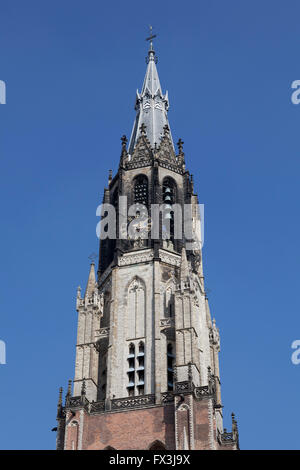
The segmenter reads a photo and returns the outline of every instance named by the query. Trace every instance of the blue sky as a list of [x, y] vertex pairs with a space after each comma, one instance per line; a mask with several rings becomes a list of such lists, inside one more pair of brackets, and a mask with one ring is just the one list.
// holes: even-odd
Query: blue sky
[[7, 105], [0, 105], [1, 297], [0, 339], [7, 344], [7, 365], [0, 365], [0, 445], [2, 449], [55, 449], [55, 434], [49, 431], [55, 424], [58, 388], [73, 377], [76, 333], [75, 295], [78, 284], [85, 286], [89, 267], [88, 255], [97, 250], [95, 209], [101, 200], [109, 169], [117, 170], [120, 153], [120, 136], [131, 132], [134, 116], [135, 90], [141, 88], [145, 71], [147, 27], [151, 23], [158, 34], [155, 46], [159, 58], [158, 69], [163, 90], [168, 89], [171, 107], [169, 118], [174, 139], [183, 138], [188, 169], [193, 173], [199, 201], [205, 205], [205, 243], [203, 251], [205, 275], [211, 308], [221, 332], [221, 375], [225, 425], [230, 428], [230, 412], [236, 412], [240, 431], [240, 444], [243, 449], [299, 449], [299, 407], [300, 367], [291, 363], [291, 342], [300, 338], [299, 260], [300, 256], [299, 233], [299, 141], [300, 107], [291, 103], [291, 82], [300, 78], [299, 1], [231, 0], [127, 2], [71, 1], [1, 1], [0, 52], [0, 79], [7, 83]]

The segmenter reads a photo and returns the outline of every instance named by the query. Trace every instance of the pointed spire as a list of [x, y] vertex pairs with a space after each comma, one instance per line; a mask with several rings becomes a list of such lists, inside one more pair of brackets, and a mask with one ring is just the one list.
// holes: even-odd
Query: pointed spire
[[194, 183], [193, 174], [190, 175], [190, 180], [191, 192], [193, 195], [194, 191]]
[[126, 147], [127, 145], [128, 140], [127, 139], [126, 135], [124, 135], [121, 137], [122, 147], [122, 154], [123, 152], [127, 153]]
[[62, 397], [63, 389], [61, 386], [59, 389], [59, 393], [58, 406], [57, 404], [58, 408], [62, 406]]
[[128, 140], [127, 139], [126, 135], [123, 135], [121, 138], [122, 145], [121, 152], [120, 165], [122, 168], [125, 164], [128, 158], [127, 145]]
[[83, 303], [83, 299], [81, 297], [81, 288], [79, 285], [77, 289], [76, 304], [76, 306], [77, 312], [78, 310]]
[[211, 317], [210, 309], [207, 297], [205, 297], [205, 304], [206, 318], [207, 324], [209, 328], [212, 328], [212, 324]]
[[[147, 60], [147, 67], [142, 89], [141, 94], [137, 91], [135, 108], [137, 115], [133, 127], [128, 150], [129, 154], [132, 155], [137, 142], [142, 133], [141, 128], [142, 123], [146, 126], [146, 135], [152, 148], [154, 148], [155, 141], [159, 147], [160, 141], [164, 134], [164, 126], [169, 126], [167, 112], [169, 107], [168, 94], [163, 95], [156, 66], [157, 60], [153, 46], [152, 39], [156, 36], [152, 34], [152, 29], [150, 29], [151, 34], [149, 38], [146, 39], [150, 41], [150, 44]], [[171, 135], [170, 133], [170, 138], [173, 149], [174, 147]]]
[[179, 154], [182, 155], [183, 153], [183, 145], [184, 143], [180, 137], [177, 143], [178, 149]]
[[85, 299], [87, 299], [91, 297], [94, 292], [96, 288], [96, 283], [95, 268], [95, 264], [93, 261], [90, 266], [90, 270], [88, 280], [86, 289], [85, 294]]
[[59, 389], [59, 397], [57, 407], [57, 418], [60, 418], [62, 414], [62, 397], [63, 389], [61, 386]]
[[[236, 418], [234, 413], [231, 414], [232, 420], [232, 431], [234, 440], [236, 441], [237, 449], [239, 449], [239, 434], [237, 422]], [[225, 432], [225, 429], [224, 430]]]
[[71, 397], [72, 393], [72, 382], [71, 378], [68, 382], [68, 384], [67, 393], [65, 399], [66, 397], [66, 403], [67, 405]]

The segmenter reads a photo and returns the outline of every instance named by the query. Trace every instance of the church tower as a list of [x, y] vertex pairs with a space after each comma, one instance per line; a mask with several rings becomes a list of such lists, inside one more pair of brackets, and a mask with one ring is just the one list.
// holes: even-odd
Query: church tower
[[201, 225], [198, 198], [194, 191], [193, 179], [185, 165], [183, 142], [179, 139], [176, 153], [168, 120], [168, 93], [163, 94], [156, 66], [157, 59], [153, 46], [151, 33], [146, 72], [141, 92], [136, 94], [135, 108], [136, 114], [130, 141], [123, 135], [119, 168], [114, 178], [110, 172], [108, 186], [104, 191], [101, 213], [99, 264], [96, 279], [95, 264], [91, 264], [86, 290], [83, 295], [78, 287], [76, 305], [78, 316], [75, 373], [74, 382], [70, 380], [64, 404], [60, 388], [57, 416], [57, 449], [114, 449], [118, 450], [147, 449], [159, 450], [238, 449], [238, 433], [236, 420], [232, 413], [232, 431], [228, 432], [223, 427], [223, 408], [221, 399], [219, 363], [220, 340], [219, 331], [211, 315], [205, 290], [202, 262]]

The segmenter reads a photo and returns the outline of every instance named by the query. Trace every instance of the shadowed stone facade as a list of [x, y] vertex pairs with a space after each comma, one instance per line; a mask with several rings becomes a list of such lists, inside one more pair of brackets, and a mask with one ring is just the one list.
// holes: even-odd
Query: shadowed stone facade
[[[122, 137], [122, 148], [119, 169], [113, 178], [110, 174], [108, 187], [104, 189], [103, 203], [110, 203], [118, 210], [122, 197], [127, 196], [127, 210], [133, 204], [144, 204], [153, 218], [154, 205], [166, 203], [178, 204], [184, 214], [185, 206], [190, 205], [195, 236], [176, 238], [172, 229], [168, 237], [164, 237], [164, 216], [162, 215], [157, 236], [153, 238], [150, 231], [145, 238], [131, 239], [127, 237], [101, 240], [97, 278], [95, 274], [95, 265], [91, 264], [86, 291], [82, 297], [80, 288], [77, 293], [78, 328], [74, 385], [72, 394], [70, 382], [64, 405], [61, 391], [58, 406], [57, 449], [177, 449], [182, 450], [205, 449], [238, 449], [238, 434], [236, 420], [232, 415], [232, 432], [228, 433], [223, 428], [219, 365], [220, 338], [216, 323], [212, 321], [204, 285], [201, 244], [197, 236], [201, 231], [197, 196], [194, 192], [192, 177], [186, 168], [182, 140], [178, 141], [178, 154], [175, 153], [167, 116], [168, 97], [162, 93], [156, 67], [156, 57], [151, 43], [148, 55], [148, 64], [142, 91], [137, 94], [136, 110], [137, 114], [128, 150], [126, 136]], [[116, 225], [118, 230], [124, 222], [117, 211]]]

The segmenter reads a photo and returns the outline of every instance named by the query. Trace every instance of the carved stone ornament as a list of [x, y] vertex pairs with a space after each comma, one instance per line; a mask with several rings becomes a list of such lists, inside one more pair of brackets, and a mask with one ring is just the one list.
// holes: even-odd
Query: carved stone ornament
[[158, 149], [157, 155], [159, 159], [169, 162], [172, 161], [176, 164], [176, 158], [172, 143], [171, 142], [169, 135], [169, 133], [165, 132], [164, 136], [162, 138], [160, 145]]
[[220, 348], [220, 337], [219, 330], [216, 326], [215, 318], [214, 320], [213, 318], [213, 323], [211, 331], [211, 336], [213, 344], [214, 344], [218, 347], [216, 348]]
[[168, 253], [163, 250], [159, 250], [159, 256], [162, 262], [173, 265], [174, 266], [180, 267], [181, 261], [181, 259], [179, 255], [175, 255]]
[[136, 396], [138, 397], [128, 398], [124, 398], [116, 399], [112, 400], [111, 404], [111, 408], [112, 410], [121, 409], [126, 409], [146, 407], [155, 403], [155, 396], [153, 393], [152, 395]]
[[137, 253], [126, 255], [121, 256], [118, 261], [119, 266], [123, 266], [128, 265], [145, 262], [151, 261], [153, 258], [153, 252], [145, 251], [142, 253]]
[[133, 292], [139, 290], [144, 290], [144, 285], [140, 279], [136, 277], [135, 277], [131, 283], [129, 287], [129, 292]]

